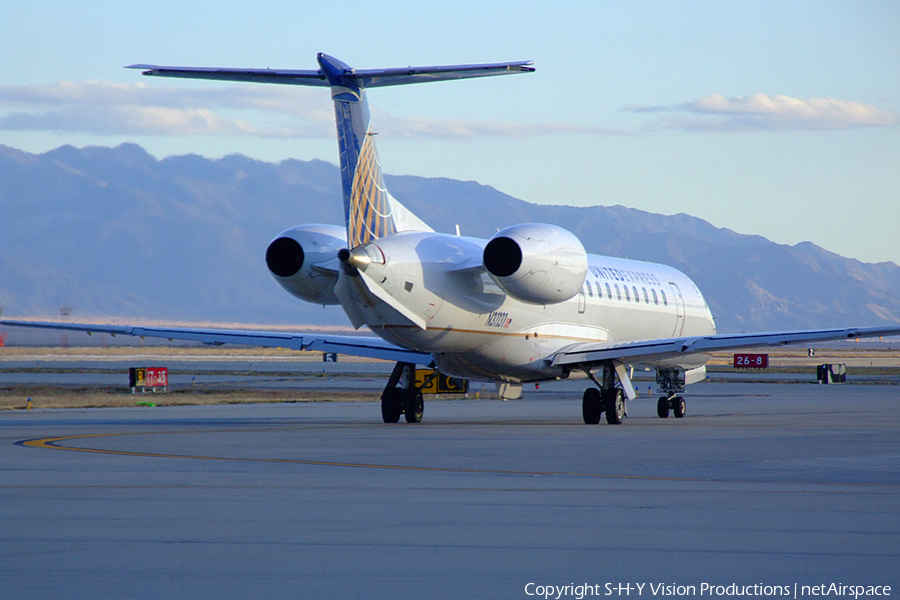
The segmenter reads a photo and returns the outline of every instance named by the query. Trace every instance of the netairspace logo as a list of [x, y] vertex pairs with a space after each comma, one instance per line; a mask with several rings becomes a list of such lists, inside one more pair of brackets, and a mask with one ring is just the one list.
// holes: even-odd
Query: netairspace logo
[[863, 597], [891, 597], [891, 586], [875, 585], [846, 585], [839, 583], [812, 585], [801, 585], [796, 583], [784, 585], [768, 585], [764, 584], [742, 585], [734, 583], [727, 585], [719, 585], [704, 583], [697, 585], [681, 585], [673, 583], [637, 583], [627, 582], [596, 584], [543, 585], [532, 582], [525, 585], [525, 595], [557, 600], [568, 598], [579, 600], [590, 597], [615, 596], [668, 596], [719, 597], [723, 598], [744, 596], [797, 598], [816, 597], [843, 597], [857, 599]]

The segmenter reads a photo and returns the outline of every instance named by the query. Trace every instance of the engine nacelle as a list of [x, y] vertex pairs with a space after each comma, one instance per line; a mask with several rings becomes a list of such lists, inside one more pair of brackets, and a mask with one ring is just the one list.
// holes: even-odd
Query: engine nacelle
[[[269, 271], [282, 287], [294, 296], [309, 302], [319, 304], [339, 304], [334, 289], [338, 277], [336, 257], [340, 249], [346, 247], [346, 234], [344, 228], [331, 225], [312, 224], [293, 227], [283, 232], [271, 242], [266, 252], [266, 261]], [[324, 263], [335, 258], [335, 265], [329, 265], [330, 269], [316, 269], [314, 265]]]
[[583, 285], [587, 271], [587, 254], [582, 244], [574, 234], [562, 228], [547, 224], [523, 224], [506, 228], [494, 235], [485, 247], [483, 254], [483, 264], [492, 279], [504, 292], [522, 301], [534, 304], [550, 304], [562, 302], [575, 296]]

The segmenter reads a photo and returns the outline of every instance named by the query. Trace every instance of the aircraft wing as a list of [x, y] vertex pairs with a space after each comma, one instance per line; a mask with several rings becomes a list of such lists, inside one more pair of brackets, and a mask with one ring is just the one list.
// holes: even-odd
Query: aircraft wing
[[851, 328], [712, 335], [648, 340], [620, 343], [587, 343], [573, 345], [553, 355], [552, 365], [575, 365], [590, 367], [610, 360], [622, 362], [651, 364], [669, 362], [688, 355], [756, 347], [779, 346], [808, 342], [900, 335], [900, 327], [865, 327], [861, 328]]
[[0, 320], [0, 325], [7, 326], [74, 331], [120, 335], [197, 341], [211, 345], [235, 344], [268, 347], [281, 347], [290, 349], [328, 352], [426, 365], [431, 364], [433, 360], [430, 354], [405, 349], [391, 344], [377, 337], [347, 336], [321, 334], [260, 331], [149, 327], [122, 325], [104, 325], [69, 323]]

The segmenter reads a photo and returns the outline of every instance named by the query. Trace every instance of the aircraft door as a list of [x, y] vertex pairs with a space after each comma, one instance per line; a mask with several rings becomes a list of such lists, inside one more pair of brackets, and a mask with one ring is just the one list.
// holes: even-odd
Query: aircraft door
[[672, 336], [675, 337], [679, 337], [683, 331], [685, 323], [685, 306], [683, 297], [677, 285], [672, 282], [668, 283], [673, 294], [673, 298], [676, 308], [676, 321]]

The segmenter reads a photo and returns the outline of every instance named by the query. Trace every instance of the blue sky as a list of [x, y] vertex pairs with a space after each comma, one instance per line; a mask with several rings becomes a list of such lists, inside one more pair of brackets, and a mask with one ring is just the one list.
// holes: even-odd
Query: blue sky
[[368, 94], [385, 172], [478, 181], [532, 203], [621, 205], [664, 214], [687, 213], [741, 233], [761, 234], [779, 243], [810, 241], [832, 251], [868, 262], [900, 260], [900, 2], [443, 2], [423, 9], [418, 2], [230, 2], [66, 2], [37, 0], [6, 4], [0, 24], [0, 144], [40, 153], [60, 145], [112, 145], [133, 140], [157, 156], [192, 153], [215, 157], [238, 152], [270, 162], [290, 158], [338, 161], [330, 98], [326, 90], [143, 78], [122, 66], [134, 63], [315, 69], [315, 54], [321, 50], [359, 68], [534, 60], [535, 74], [374, 90]]

